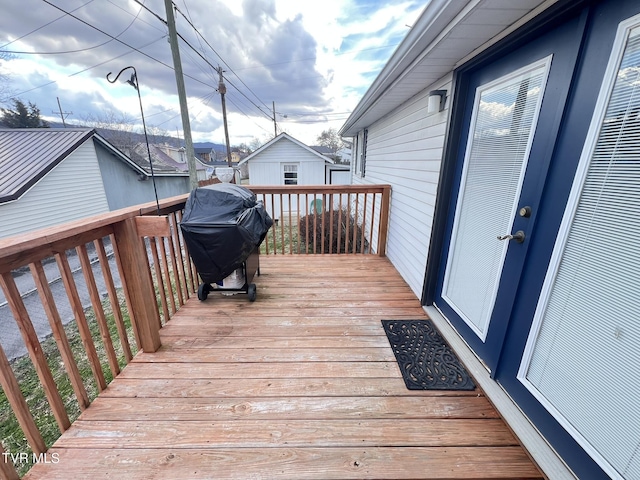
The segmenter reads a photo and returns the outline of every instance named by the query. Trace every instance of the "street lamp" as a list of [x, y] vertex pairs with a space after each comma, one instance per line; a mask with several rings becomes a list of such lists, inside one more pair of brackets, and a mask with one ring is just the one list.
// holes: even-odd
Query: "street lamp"
[[113, 72], [109, 72], [106, 77], [107, 81], [111, 83], [115, 83], [123, 72], [129, 69], [133, 70], [130, 79], [125, 81], [137, 91], [140, 109], [146, 146], [151, 173], [152, 180], [156, 202], [157, 210], [157, 214], [160, 215], [160, 209], [157, 190], [155, 180], [153, 164], [149, 144], [143, 110], [137, 74], [135, 67], [131, 66], [127, 66], [120, 71], [113, 80], [109, 78]]

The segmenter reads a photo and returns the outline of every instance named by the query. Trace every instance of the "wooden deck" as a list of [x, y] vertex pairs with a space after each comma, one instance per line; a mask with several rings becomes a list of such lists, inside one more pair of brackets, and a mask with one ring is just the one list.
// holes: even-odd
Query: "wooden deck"
[[161, 331], [162, 347], [156, 354], [139, 354], [48, 452], [60, 454], [57, 464], [40, 463], [31, 469], [26, 478], [214, 479], [239, 478], [263, 479], [466, 478], [543, 478], [481, 391], [407, 391], [379, 320], [396, 318], [413, 319], [427, 318], [417, 299], [387, 259], [374, 256], [277, 256], [261, 257], [262, 276], [256, 278], [259, 299], [251, 304], [244, 295], [226, 296], [214, 292], [205, 303], [192, 298]]

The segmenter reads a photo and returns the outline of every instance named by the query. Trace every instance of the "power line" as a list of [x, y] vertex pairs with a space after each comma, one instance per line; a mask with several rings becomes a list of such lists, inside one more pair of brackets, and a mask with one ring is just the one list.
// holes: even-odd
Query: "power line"
[[[143, 8], [140, 8], [134, 18], [124, 30], [114, 37], [100, 44], [94, 46], [81, 49], [65, 51], [51, 52], [40, 52], [18, 51], [7, 51], [7, 53], [14, 54], [20, 54], [43, 55], [58, 55], [74, 53], [78, 53], [88, 51], [97, 48], [101, 47], [111, 42], [116, 39], [122, 35], [133, 25], [140, 14]], [[62, 16], [57, 19], [63, 18], [65, 16]]]
[[[79, 74], [118, 58], [119, 58], [135, 51], [152, 60], [174, 71], [173, 67], [157, 59], [135, 47], [134, 47], [102, 30], [92, 25], [80, 18], [51, 3], [47, 0], [42, 0], [46, 3], [61, 11], [84, 24], [117, 41], [130, 49], [130, 51], [109, 59], [109, 60], [102, 62], [69, 75], [69, 77]], [[22, 92], [17, 95], [20, 95], [58, 82], [52, 81]], [[208, 87], [216, 89], [215, 87], [187, 74], [183, 74], [191, 79]], [[149, 43], [139, 48], [144, 48], [166, 37], [164, 34], [162, 37]]]
[[[253, 91], [239, 76], [222, 57], [210, 44], [207, 40], [199, 31], [191, 21], [176, 7], [176, 9], [185, 19], [194, 30], [198, 36], [204, 40], [207, 45], [220, 59], [224, 64], [238, 79], [256, 98], [259, 102], [263, 104], [268, 111], [269, 108]], [[227, 77], [227, 81], [231, 84], [230, 80]], [[258, 108], [262, 111], [260, 107]]]
[[[0, 45], [0, 50], [7, 46], [20, 40], [32, 34], [65, 17], [66, 14], [52, 20], [49, 22], [11, 41], [1, 46]], [[93, 2], [95, 0], [89, 0], [89, 1], [78, 7], [70, 11], [72, 12], [76, 11]]]
[[[78, 75], [92, 69], [110, 62], [114, 60], [130, 54], [132, 50], [129, 51], [114, 57], [112, 57], [104, 61], [94, 65], [68, 75], [70, 77]], [[20, 92], [15, 96], [19, 96], [37, 89], [42, 88], [49, 85], [57, 83], [57, 79], [38, 86], [37, 86], [25, 91]], [[139, 48], [144, 48], [165, 38], [165, 35], [144, 45]]]
[[[212, 63], [191, 44], [184, 36], [177, 32], [177, 36], [206, 63], [213, 69], [216, 70]], [[187, 21], [197, 33], [228, 68], [231, 68], [224, 60], [198, 31], [194, 25], [190, 22], [180, 10], [176, 6], [176, 9]], [[267, 118], [271, 118], [269, 114], [266, 113], [257, 105], [232, 82], [227, 77], [226, 81], [250, 102]], [[145, 6], [143, 7], [161, 21], [166, 24], [166, 21], [147, 7], [140, 3], [139, 0], [134, 0], [139, 4]], [[236, 74], [238, 78], [254, 95], [258, 100], [262, 102], [257, 96]]]

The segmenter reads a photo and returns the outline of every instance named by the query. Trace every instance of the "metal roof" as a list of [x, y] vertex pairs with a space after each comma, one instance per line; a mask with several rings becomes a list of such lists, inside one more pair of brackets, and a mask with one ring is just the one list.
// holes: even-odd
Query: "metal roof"
[[0, 133], [0, 203], [16, 200], [34, 185], [57, 165], [95, 133], [92, 128], [52, 128], [30, 129], [9, 129], [1, 128]]

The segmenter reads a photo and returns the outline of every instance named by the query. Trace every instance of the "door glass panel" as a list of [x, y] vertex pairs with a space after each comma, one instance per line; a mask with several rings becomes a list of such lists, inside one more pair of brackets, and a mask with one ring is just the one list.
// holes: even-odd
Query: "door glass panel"
[[518, 378], [613, 478], [640, 478], [640, 411], [637, 406], [640, 396], [640, 320], [640, 217], [637, 212], [640, 201], [640, 27], [630, 28], [640, 23], [637, 17], [634, 23], [625, 22], [619, 31], [605, 80], [551, 262]]
[[551, 59], [549, 57], [519, 70], [477, 89], [465, 157], [461, 183], [444, 281], [442, 297], [478, 335], [483, 341], [486, 337], [508, 244], [497, 240], [498, 235], [510, 233], [533, 137]]

